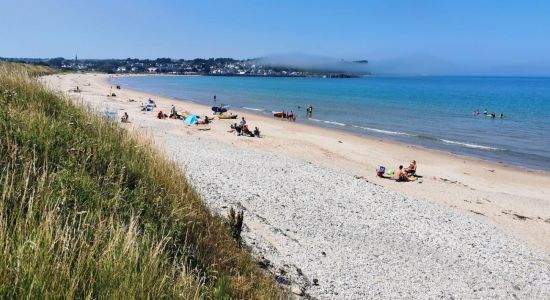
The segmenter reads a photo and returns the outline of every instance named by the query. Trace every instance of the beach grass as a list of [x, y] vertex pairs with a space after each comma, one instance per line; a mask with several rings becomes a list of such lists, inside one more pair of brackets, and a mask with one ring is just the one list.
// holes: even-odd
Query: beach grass
[[101, 116], [90, 111], [49, 90], [38, 82], [36, 76], [55, 73], [51, 68], [0, 62], [0, 298], [100, 298], [269, 299], [286, 298], [285, 292], [277, 288], [271, 277], [260, 269], [249, 253], [233, 239], [226, 221], [221, 217], [212, 214], [189, 184], [181, 170], [145, 140]]

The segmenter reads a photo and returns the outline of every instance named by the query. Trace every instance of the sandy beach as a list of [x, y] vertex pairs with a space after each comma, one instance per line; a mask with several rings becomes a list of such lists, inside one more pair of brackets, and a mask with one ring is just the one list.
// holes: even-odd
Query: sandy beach
[[[245, 211], [245, 242], [280, 282], [287, 283], [313, 297], [325, 299], [339, 298], [356, 299], [368, 297], [399, 298], [484, 298], [491, 297], [544, 299], [550, 295], [550, 174], [402, 144], [236, 111], [232, 112], [246, 118], [249, 125], [260, 127], [263, 138], [240, 137], [228, 132], [231, 120], [215, 120], [212, 124], [187, 127], [179, 120], [155, 118], [159, 109], [168, 113], [172, 104], [179, 110], [212, 117], [211, 107], [125, 89], [113, 89], [117, 97], [106, 97], [110, 90], [109, 74], [65, 74], [42, 77], [44, 84], [100, 111], [116, 111], [120, 116], [127, 111], [131, 123], [122, 125], [152, 137], [158, 147], [185, 170], [191, 182], [214, 211], [225, 215], [228, 207], [239, 207]], [[380, 164], [392, 169], [401, 164], [406, 166], [413, 159], [418, 162], [419, 181], [402, 183], [376, 177], [375, 170]], [[139, 106], [152, 97], [159, 107], [153, 112], [141, 112]], [[78, 86], [81, 92], [71, 92]]]

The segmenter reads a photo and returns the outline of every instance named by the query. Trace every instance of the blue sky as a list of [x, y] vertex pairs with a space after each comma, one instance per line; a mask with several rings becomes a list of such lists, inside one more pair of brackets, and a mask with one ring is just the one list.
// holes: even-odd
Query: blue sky
[[301, 53], [346, 59], [367, 59], [374, 61], [423, 57], [446, 63], [463, 63], [488, 67], [509, 66], [539, 67], [550, 62], [550, 1], [438, 1], [289, 1], [285, 0], [215, 1], [136, 0], [132, 1], [100, 0], [88, 1], [0, 0], [0, 57], [72, 57], [76, 54], [83, 58], [121, 58], [132, 57], [145, 58], [168, 57], [176, 58], [219, 57], [247, 58], [282, 53]]

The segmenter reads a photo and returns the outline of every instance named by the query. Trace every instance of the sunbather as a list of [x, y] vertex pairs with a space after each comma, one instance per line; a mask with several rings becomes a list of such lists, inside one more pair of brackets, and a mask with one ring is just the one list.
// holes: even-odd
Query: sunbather
[[402, 165], [401, 164], [395, 172], [394, 177], [394, 179], [397, 181], [409, 181], [408, 176], [408, 175], [405, 170], [404, 170]]
[[416, 173], [417, 165], [415, 160], [413, 160], [409, 166], [405, 171], [408, 175], [414, 175]]

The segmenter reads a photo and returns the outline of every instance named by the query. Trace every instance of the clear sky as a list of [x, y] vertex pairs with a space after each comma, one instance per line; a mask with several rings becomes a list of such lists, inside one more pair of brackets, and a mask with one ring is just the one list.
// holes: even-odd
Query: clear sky
[[192, 1], [160, 0], [153, 1], [139, 0], [128, 1], [106, 0], [76, 1], [62, 0], [0, 0], [0, 57], [72, 57], [76, 54], [82, 58], [123, 58], [130, 57], [145, 58], [168, 57], [176, 58], [221, 57], [248, 58], [281, 53], [301, 53], [347, 59], [383, 60], [415, 56], [435, 57], [446, 62], [477, 64], [490, 66], [503, 65], [517, 65], [534, 66], [550, 62], [550, 1], [352, 1], [244, 0]]

